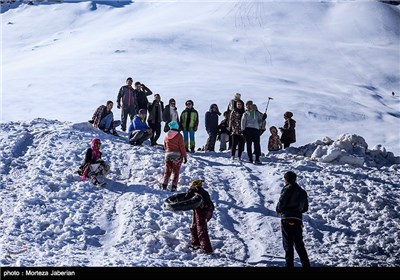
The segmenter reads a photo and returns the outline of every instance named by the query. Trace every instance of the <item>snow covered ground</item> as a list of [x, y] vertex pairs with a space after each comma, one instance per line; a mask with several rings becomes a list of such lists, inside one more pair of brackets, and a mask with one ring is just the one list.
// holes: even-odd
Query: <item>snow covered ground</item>
[[[189, 156], [188, 164], [183, 165], [178, 191], [186, 191], [189, 181], [202, 177], [217, 208], [208, 227], [215, 253], [209, 257], [189, 250], [191, 212], [171, 212], [163, 209], [163, 203], [171, 191], [161, 191], [158, 186], [163, 170], [163, 150], [152, 146], [132, 147], [122, 138], [116, 138], [94, 129], [87, 123], [73, 124], [40, 119], [28, 122], [11, 122], [1, 125], [1, 197], [2, 201], [0, 216], [1, 247], [0, 258], [2, 265], [33, 266], [278, 266], [284, 265], [279, 219], [274, 212], [283, 182], [282, 175], [290, 169], [299, 174], [299, 183], [309, 194], [310, 210], [305, 216], [305, 242], [313, 266], [400, 266], [399, 220], [400, 198], [399, 156], [396, 164], [389, 164], [381, 168], [315, 161], [298, 154], [296, 148], [262, 157], [263, 166], [231, 161], [229, 153], [196, 153]], [[89, 182], [82, 182], [75, 172], [93, 137], [100, 137], [103, 143], [102, 150], [112, 170], [106, 180], [109, 184], [104, 188], [95, 187]], [[7, 250], [21, 250], [26, 248], [26, 252], [6, 258]]]
[[[2, 66], [0, 144], [0, 266], [284, 266], [279, 220], [274, 211], [286, 171], [293, 170], [299, 175], [299, 183], [309, 194], [310, 210], [305, 216], [304, 240], [313, 266], [400, 266], [400, 260], [400, 128], [399, 123], [400, 113], [400, 8], [373, 1], [330, 1], [279, 2], [275, 1], [173, 2], [166, 1], [125, 3], [109, 1], [90, 1], [77, 3], [2, 6]], [[171, 193], [157, 188], [163, 169], [163, 150], [151, 146], [131, 147], [124, 137], [116, 138], [91, 128], [87, 122], [97, 107], [110, 99], [115, 101], [118, 89], [129, 75], [145, 84], [166, 101], [173, 96], [181, 113], [186, 99], [193, 99], [201, 118], [201, 126], [196, 136], [197, 148], [205, 143], [204, 116], [211, 103], [217, 103], [223, 111], [235, 92], [241, 92], [244, 100], [253, 99], [260, 109], [265, 108], [268, 97], [273, 97], [269, 105], [267, 125], [283, 126], [283, 111], [292, 111], [297, 122], [297, 142], [289, 149], [262, 157], [263, 166], [231, 161], [228, 152], [191, 154], [183, 168], [178, 189], [184, 192], [192, 179], [203, 178], [217, 208], [208, 227], [215, 253], [209, 256], [199, 254], [188, 249], [191, 212], [175, 213], [162, 209], [163, 202]], [[111, 165], [105, 189], [81, 181], [75, 172], [93, 137], [101, 137], [104, 156]], [[262, 150], [266, 152], [267, 132], [262, 136]], [[114, 108], [116, 118], [120, 111]]]

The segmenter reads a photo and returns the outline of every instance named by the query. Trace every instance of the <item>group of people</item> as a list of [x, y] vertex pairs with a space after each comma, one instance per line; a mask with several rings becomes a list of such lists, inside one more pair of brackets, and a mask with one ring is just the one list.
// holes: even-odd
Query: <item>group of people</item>
[[[296, 181], [297, 176], [294, 172], [290, 171], [284, 174], [284, 185], [278, 202], [276, 208], [277, 215], [281, 216], [281, 226], [283, 246], [285, 254], [286, 267], [294, 267], [294, 248], [296, 249], [303, 267], [310, 267], [308, 255], [304, 245], [302, 233], [303, 229], [302, 214], [308, 210], [308, 197], [306, 191], [299, 186]], [[198, 179], [191, 182], [185, 196], [188, 199], [192, 198], [196, 193], [202, 197], [202, 204], [193, 210], [192, 224], [190, 225], [191, 243], [190, 247], [195, 250], [200, 249], [202, 253], [209, 254], [213, 252], [212, 245], [209, 237], [207, 224], [212, 217], [215, 207], [208, 192], [203, 187], [204, 180]], [[99, 138], [94, 138], [91, 143], [91, 147], [87, 149], [84, 161], [77, 172], [85, 179], [89, 177], [92, 183], [96, 185], [101, 185], [95, 176], [99, 175], [104, 175], [111, 167], [101, 159], [102, 153], [100, 152], [101, 142]], [[174, 120], [170, 126], [170, 130], [168, 133], [173, 140], [177, 136], [176, 142], [182, 142], [182, 136], [178, 130], [177, 124]], [[173, 164], [169, 168], [170, 172], [174, 167], [175, 157], [171, 155]], [[185, 154], [185, 149], [182, 149], [182, 154]]]
[[[245, 103], [241, 100], [241, 94], [237, 92], [229, 103], [227, 109], [223, 114], [224, 118], [218, 125], [218, 118], [220, 114], [217, 104], [212, 104], [209, 110], [205, 115], [205, 127], [208, 134], [207, 142], [202, 150], [209, 151], [214, 151], [216, 140], [220, 140], [220, 151], [226, 150], [227, 142], [228, 147], [231, 151], [231, 158], [235, 159], [237, 150], [237, 157], [240, 161], [245, 143], [247, 147], [248, 162], [253, 162], [253, 153], [252, 148], [254, 146], [255, 164], [260, 164], [261, 147], [260, 138], [266, 129], [266, 122], [267, 114], [259, 111], [257, 106], [251, 99]], [[274, 125], [269, 128], [271, 134], [268, 143], [268, 149], [270, 152], [289, 147], [291, 143], [296, 142], [295, 128], [296, 122], [293, 118], [293, 112], [285, 112], [284, 117], [285, 121], [284, 126], [279, 128], [282, 134], [279, 137], [278, 130]]]
[[[196, 147], [195, 134], [199, 125], [199, 115], [192, 100], [187, 100], [183, 112], [179, 115], [174, 97], [169, 100], [168, 105], [164, 106], [159, 94], [154, 94], [154, 101], [149, 102], [147, 97], [154, 93], [148, 87], [137, 81], [133, 87], [133, 78], [128, 77], [125, 85], [121, 86], [117, 95], [117, 108], [121, 110], [121, 121], [115, 121], [112, 111], [113, 103], [110, 99], [105, 105], [99, 106], [93, 115], [91, 122], [95, 128], [99, 128], [105, 132], [117, 135], [116, 127], [121, 125], [121, 131], [126, 131], [127, 127], [128, 115], [131, 122], [128, 129], [128, 135], [129, 143], [133, 145], [140, 145], [149, 138], [152, 145], [157, 145], [157, 141], [161, 135], [161, 122], [165, 121], [164, 132], [170, 131], [169, 123], [173, 121], [177, 122], [183, 135], [186, 152], [194, 152]], [[261, 154], [260, 137], [266, 130], [266, 113], [261, 113], [251, 99], [245, 103], [241, 99], [241, 94], [237, 92], [227, 106], [227, 110], [223, 113], [224, 119], [218, 124], [218, 119], [221, 114], [217, 104], [211, 104], [209, 111], [205, 115], [205, 126], [208, 136], [207, 142], [201, 150], [214, 151], [216, 141], [220, 140], [220, 151], [226, 150], [227, 143], [234, 159], [237, 149], [240, 160], [246, 142], [249, 162], [253, 162], [252, 153], [252, 148], [254, 144], [255, 164], [260, 163], [259, 158]], [[275, 151], [288, 147], [296, 141], [295, 128], [296, 123], [291, 112], [285, 112], [284, 117], [285, 121], [284, 126], [279, 128], [282, 134], [279, 138], [277, 127], [273, 126], [269, 128], [271, 134], [268, 143], [268, 151]]]
[[[199, 123], [199, 117], [192, 100], [186, 100], [184, 110], [179, 116], [175, 99], [171, 98], [165, 108], [159, 94], [154, 94], [153, 102], [148, 101], [147, 96], [152, 95], [152, 91], [140, 82], [135, 82], [135, 88], [132, 87], [133, 79], [129, 77], [119, 91], [117, 97], [117, 108], [121, 109], [121, 121], [115, 121], [112, 112], [113, 104], [111, 100], [97, 108], [90, 121], [94, 127], [117, 136], [116, 127], [121, 126], [122, 131], [126, 131], [128, 115], [131, 121], [128, 130], [129, 143], [133, 145], [140, 145], [149, 138], [152, 145], [156, 145], [161, 133], [161, 122], [165, 121], [164, 133], [165, 164], [161, 188], [166, 191], [171, 175], [172, 179], [171, 191], [177, 190], [181, 165], [187, 162], [187, 153], [195, 151], [195, 136]], [[259, 111], [256, 105], [250, 100], [245, 103], [241, 100], [241, 93], [236, 93], [223, 114], [224, 119], [219, 123], [218, 119], [221, 114], [217, 104], [212, 104], [209, 110], [205, 115], [205, 126], [208, 136], [207, 142], [202, 150], [207, 151], [214, 151], [216, 141], [220, 140], [220, 151], [231, 149], [231, 159], [235, 159], [236, 152], [240, 161], [245, 143], [247, 147], [248, 162], [253, 163], [253, 153], [255, 157], [254, 164], [261, 164], [260, 158], [261, 152], [260, 137], [265, 132], [267, 114]], [[302, 238], [302, 213], [308, 210], [307, 193], [296, 184], [296, 175], [292, 172], [287, 172], [284, 177], [285, 183], [276, 210], [282, 221], [283, 246], [286, 253], [286, 266], [293, 267], [293, 246], [295, 246], [303, 266], [310, 266]], [[202, 186], [203, 180], [196, 180], [190, 183], [190, 187], [187, 193], [188, 199], [198, 192], [203, 198], [203, 204], [193, 211], [193, 222], [190, 228], [192, 239], [192, 248], [199, 249], [208, 254], [213, 252], [208, 234], [207, 223], [211, 218], [214, 206], [207, 191]], [[89, 178], [93, 184], [101, 185], [95, 176], [107, 173], [110, 167], [101, 159], [100, 144], [100, 139], [95, 138], [86, 153], [85, 159], [79, 169], [79, 173], [83, 179]], [[270, 127], [270, 135], [268, 143], [268, 151], [275, 151], [288, 147], [296, 141], [295, 128], [296, 123], [291, 112], [285, 112], [284, 116], [285, 122], [283, 127], [279, 127], [282, 136], [274, 125]]]

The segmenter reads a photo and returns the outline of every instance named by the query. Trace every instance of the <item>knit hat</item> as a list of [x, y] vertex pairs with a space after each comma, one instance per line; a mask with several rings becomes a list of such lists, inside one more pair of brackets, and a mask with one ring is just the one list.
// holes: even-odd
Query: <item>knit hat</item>
[[203, 182], [205, 181], [201, 179], [197, 179], [195, 180], [190, 183], [190, 187], [193, 188], [197, 187], [201, 187]]
[[172, 122], [169, 122], [168, 127], [169, 125], [170, 129], [174, 129], [177, 130], [179, 129], [179, 125], [178, 122], [174, 121], [170, 121]]

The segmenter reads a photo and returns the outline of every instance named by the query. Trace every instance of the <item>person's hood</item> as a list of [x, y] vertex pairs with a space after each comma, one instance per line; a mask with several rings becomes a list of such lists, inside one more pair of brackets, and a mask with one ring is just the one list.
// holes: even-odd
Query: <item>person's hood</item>
[[214, 107], [216, 107], [217, 111], [215, 112], [219, 115], [221, 115], [221, 113], [220, 112], [217, 104], [211, 104], [209, 108], [209, 112], [213, 112], [212, 109]]
[[173, 139], [178, 133], [179, 135], [179, 132], [175, 130], [169, 130], [166, 135], [169, 140]]

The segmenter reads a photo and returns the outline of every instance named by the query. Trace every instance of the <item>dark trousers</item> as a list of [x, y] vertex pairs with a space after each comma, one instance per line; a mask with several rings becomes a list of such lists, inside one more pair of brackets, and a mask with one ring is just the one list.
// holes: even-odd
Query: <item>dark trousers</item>
[[136, 114], [136, 109], [133, 107], [125, 107], [121, 109], [121, 129], [124, 131], [126, 131], [127, 124], [127, 120], [128, 116], [129, 115], [131, 122]]
[[281, 223], [283, 246], [285, 253], [286, 267], [294, 267], [294, 246], [298, 255], [303, 267], [310, 267], [310, 264], [307, 252], [304, 245], [302, 233], [302, 229], [303, 225], [301, 221], [293, 219], [293, 220], [290, 219], [286, 220], [282, 220]]
[[283, 142], [284, 148], [284, 149], [289, 147], [290, 145], [290, 143], [288, 142]]
[[252, 145], [254, 142], [254, 148], [256, 159], [256, 161], [259, 161], [259, 158], [261, 154], [260, 137], [260, 130], [255, 128], [246, 128], [245, 133], [246, 140], [247, 152], [250, 161], [251, 159], [252, 161]]
[[231, 156], [235, 156], [236, 150], [237, 147], [238, 149], [238, 157], [241, 158], [242, 153], [244, 149], [245, 139], [242, 137], [244, 136], [234, 134], [234, 135], [231, 136], [232, 142], [231, 152]]
[[151, 138], [150, 138], [152, 146], [153, 145], [155, 145], [161, 134], [161, 123], [155, 123], [149, 122], [149, 127], [152, 128], [153, 133]]
[[207, 132], [209, 136], [206, 142], [205, 149], [205, 151], [215, 151], [215, 146], [217, 135], [217, 131], [207, 131]]

